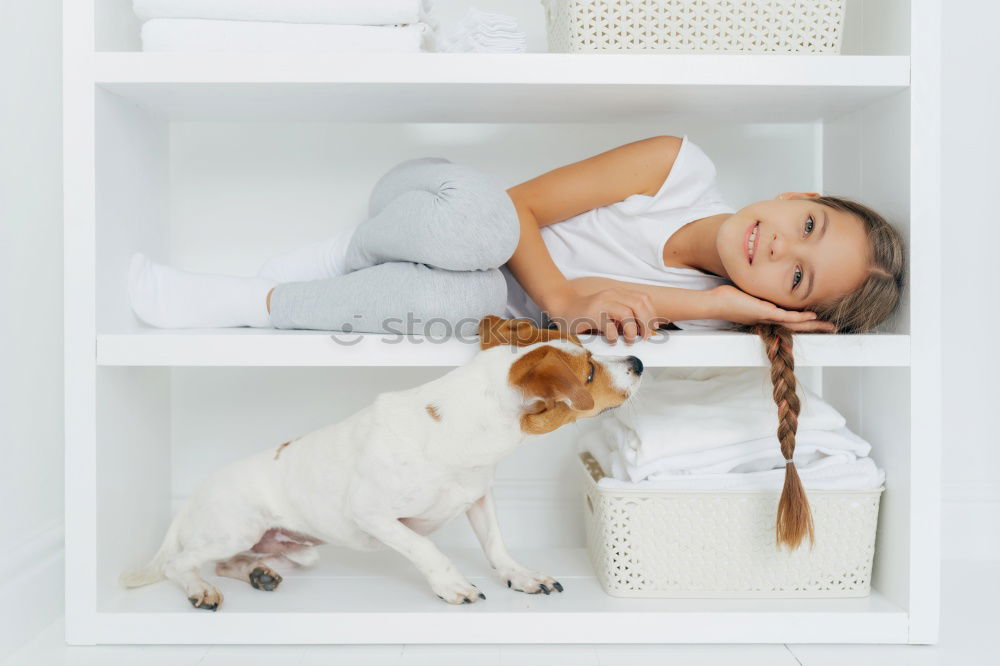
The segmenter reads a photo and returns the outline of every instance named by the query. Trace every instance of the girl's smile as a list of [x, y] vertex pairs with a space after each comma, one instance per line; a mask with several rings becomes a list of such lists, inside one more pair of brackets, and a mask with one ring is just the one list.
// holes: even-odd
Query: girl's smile
[[746, 240], [745, 244], [747, 261], [748, 265], [752, 265], [759, 235], [759, 220], [748, 226], [746, 236]]

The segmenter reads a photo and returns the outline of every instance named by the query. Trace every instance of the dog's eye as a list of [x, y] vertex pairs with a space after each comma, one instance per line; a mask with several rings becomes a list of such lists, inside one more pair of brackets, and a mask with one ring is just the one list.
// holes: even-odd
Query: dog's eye
[[589, 373], [586, 380], [586, 383], [590, 383], [593, 381], [596, 368], [594, 363], [591, 360], [589, 364], [590, 368]]

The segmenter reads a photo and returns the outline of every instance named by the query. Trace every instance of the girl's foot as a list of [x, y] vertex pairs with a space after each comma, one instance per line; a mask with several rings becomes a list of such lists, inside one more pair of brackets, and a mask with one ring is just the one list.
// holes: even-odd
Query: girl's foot
[[133, 311], [145, 323], [162, 328], [238, 327], [245, 326], [271, 328], [267, 307], [267, 294], [277, 284], [273, 281], [261, 278], [245, 278], [192, 273], [157, 264], [141, 253], [136, 253], [131, 257], [128, 279], [129, 298]]
[[327, 279], [348, 273], [345, 264], [346, 251], [355, 228], [350, 228], [330, 239], [297, 248], [268, 260], [258, 271], [258, 277], [269, 279], [277, 283], [283, 283]]

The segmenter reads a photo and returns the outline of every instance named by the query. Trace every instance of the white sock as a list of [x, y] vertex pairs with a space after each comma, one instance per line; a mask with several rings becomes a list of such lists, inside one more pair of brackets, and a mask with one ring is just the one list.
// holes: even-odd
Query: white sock
[[237, 327], [244, 326], [267, 328], [272, 326], [267, 310], [266, 298], [270, 290], [277, 285], [273, 281], [255, 277], [247, 278], [191, 273], [155, 263], [142, 253], [135, 253], [130, 261], [128, 287], [132, 309], [141, 320], [153, 326], [163, 328]]
[[294, 249], [268, 260], [258, 271], [258, 277], [265, 278], [280, 283], [325, 279], [346, 274], [345, 260], [346, 252], [355, 228], [348, 228], [332, 238]]

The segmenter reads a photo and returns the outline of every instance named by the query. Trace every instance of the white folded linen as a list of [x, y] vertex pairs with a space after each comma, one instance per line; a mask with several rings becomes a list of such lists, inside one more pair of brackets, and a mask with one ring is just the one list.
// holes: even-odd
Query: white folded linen
[[142, 20], [173, 18], [228, 20], [354, 25], [378, 25], [405, 24], [422, 22], [437, 26], [431, 15], [433, 6], [431, 0], [133, 0], [134, 13]]
[[[783, 468], [750, 473], [662, 475], [635, 483], [607, 477], [600, 480], [597, 484], [603, 488], [637, 490], [684, 491], [697, 490], [757, 491], [762, 490], [780, 491], [784, 482], [785, 472]], [[885, 480], [884, 471], [879, 469], [871, 458], [856, 459], [848, 455], [831, 455], [818, 458], [806, 465], [796, 466], [804, 487], [808, 490], [871, 490], [881, 487]]]
[[467, 35], [456, 39], [446, 39], [441, 41], [438, 48], [441, 52], [454, 53], [524, 53], [527, 49], [526, 43], [508, 40], [488, 40]]
[[527, 51], [527, 41], [526, 34], [517, 30], [517, 21], [509, 16], [482, 11], [474, 7], [470, 7], [450, 35], [439, 37], [439, 50], [443, 52], [510, 53], [520, 53]]
[[[631, 466], [640, 468], [660, 458], [705, 450], [772, 436], [777, 430], [777, 409], [772, 397], [772, 387], [767, 370], [763, 368], [709, 368], [690, 370], [675, 369], [651, 382], [646, 383], [626, 409], [617, 409], [611, 414], [634, 432], [636, 437], [632, 447], [626, 451]], [[798, 425], [799, 430], [836, 430], [845, 426], [845, 419], [837, 410], [810, 391], [800, 386], [798, 392], [801, 404]]]
[[[633, 463], [630, 454], [638, 444], [635, 433], [615, 419], [601, 418], [597, 427], [593, 427], [579, 439], [579, 450], [590, 452], [601, 465], [607, 475], [618, 480], [636, 482], [661, 476], [739, 473], [747, 473], [784, 468], [784, 459], [776, 435], [710, 449], [657, 458], [639, 466]], [[805, 430], [798, 432], [794, 457], [797, 467], [802, 467], [822, 457], [837, 455], [849, 460], [869, 456], [871, 445], [845, 427], [833, 431]]]
[[[679, 490], [781, 490], [785, 476], [785, 463], [776, 434], [777, 420], [768, 371], [756, 368], [671, 369], [643, 387], [632, 403], [599, 418], [585, 426], [577, 448], [592, 453], [607, 475], [599, 485], [611, 488]], [[878, 488], [884, 481], [884, 474], [868, 456], [872, 446], [847, 428], [843, 416], [811, 391], [800, 388], [801, 407], [794, 457], [797, 471], [807, 489], [842, 490], [864, 490]]]
[[459, 29], [473, 29], [479, 27], [500, 26], [513, 29], [517, 28], [517, 22], [515, 18], [506, 15], [490, 12], [486, 12], [474, 7], [469, 7], [457, 25]]
[[153, 52], [292, 53], [373, 52], [415, 52], [435, 50], [434, 31], [429, 25], [422, 23], [399, 26], [331, 25], [190, 19], [155, 19], [144, 22], [141, 31], [143, 50]]

